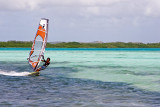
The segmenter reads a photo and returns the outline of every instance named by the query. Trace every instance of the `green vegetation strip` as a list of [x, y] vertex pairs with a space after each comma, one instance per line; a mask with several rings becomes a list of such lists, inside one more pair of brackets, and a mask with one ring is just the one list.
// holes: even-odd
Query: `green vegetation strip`
[[[47, 48], [160, 48], [160, 43], [134, 43], [130, 42], [128, 43], [119, 42], [103, 43], [87, 43], [71, 42], [61, 42], [63, 43], [50, 44], [52, 43], [47, 43]], [[13, 48], [11, 47], [18, 48], [31, 48], [32, 44], [32, 42], [16, 41], [9, 41], [7, 42], [0, 42], [0, 47], [3, 48]]]

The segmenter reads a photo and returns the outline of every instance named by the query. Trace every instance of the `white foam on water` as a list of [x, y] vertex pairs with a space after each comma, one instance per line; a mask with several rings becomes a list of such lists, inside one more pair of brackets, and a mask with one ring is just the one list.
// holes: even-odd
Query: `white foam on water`
[[0, 70], [0, 75], [15, 76], [26, 76], [31, 72], [22, 72], [10, 71], [9, 72]]

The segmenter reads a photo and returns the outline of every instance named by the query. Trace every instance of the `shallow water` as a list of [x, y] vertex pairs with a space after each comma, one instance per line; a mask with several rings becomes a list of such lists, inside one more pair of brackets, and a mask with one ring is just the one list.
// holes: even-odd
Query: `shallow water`
[[160, 106], [160, 49], [94, 49], [48, 49], [45, 53], [45, 57], [51, 57], [51, 63], [47, 69], [41, 72], [41, 76], [35, 77], [25, 76], [33, 70], [29, 66], [27, 60], [29, 49], [18, 48], [0, 48], [0, 91], [0, 106], [39, 106], [72, 107], [95, 107], [118, 106], [130, 106], [151, 107]]

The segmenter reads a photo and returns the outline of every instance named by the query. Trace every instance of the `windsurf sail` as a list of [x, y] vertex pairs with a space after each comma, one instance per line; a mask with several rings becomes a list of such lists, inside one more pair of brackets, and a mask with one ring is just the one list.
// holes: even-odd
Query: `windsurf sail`
[[48, 24], [49, 20], [44, 18], [42, 19], [41, 19], [39, 24], [37, 32], [35, 38], [34, 38], [31, 50], [29, 54], [28, 62], [31, 67], [32, 67], [35, 72], [39, 66], [40, 63], [43, 55], [44, 55], [44, 53], [46, 46], [48, 35]]

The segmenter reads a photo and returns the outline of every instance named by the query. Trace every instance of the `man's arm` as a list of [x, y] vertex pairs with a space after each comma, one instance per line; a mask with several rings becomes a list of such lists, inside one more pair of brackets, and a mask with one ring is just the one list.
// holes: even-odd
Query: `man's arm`
[[40, 61], [45, 62], [44, 55], [42, 55], [42, 60]]

